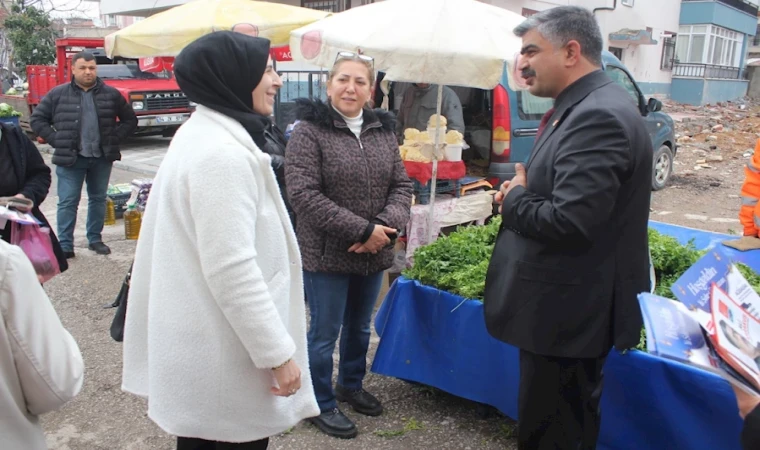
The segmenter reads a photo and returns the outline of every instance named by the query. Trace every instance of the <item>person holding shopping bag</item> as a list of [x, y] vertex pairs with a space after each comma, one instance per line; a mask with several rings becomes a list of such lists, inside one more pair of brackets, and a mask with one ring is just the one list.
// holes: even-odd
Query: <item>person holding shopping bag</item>
[[269, 437], [289, 429], [303, 419], [319, 414], [308, 367], [301, 261], [296, 238], [268, 156], [261, 149], [276, 93], [282, 84], [271, 63], [268, 40], [229, 31], [207, 34], [188, 45], [176, 58], [175, 73], [180, 88], [198, 107], [190, 119], [178, 130], [157, 173], [145, 211], [133, 266], [124, 333], [123, 390], [147, 398], [149, 417], [168, 433], [178, 436], [177, 449], [267, 449]]

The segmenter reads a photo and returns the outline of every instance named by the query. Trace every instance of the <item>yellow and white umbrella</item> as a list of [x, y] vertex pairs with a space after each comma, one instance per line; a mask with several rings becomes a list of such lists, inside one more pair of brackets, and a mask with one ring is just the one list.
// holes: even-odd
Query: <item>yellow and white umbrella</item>
[[238, 25], [244, 31], [270, 40], [273, 48], [288, 45], [291, 31], [329, 16], [328, 12], [270, 2], [245, 0], [196, 0], [152, 16], [109, 35], [105, 39], [105, 50], [109, 57], [119, 56], [127, 58], [160, 57], [174, 57], [187, 45], [198, 38], [214, 31], [229, 30]]

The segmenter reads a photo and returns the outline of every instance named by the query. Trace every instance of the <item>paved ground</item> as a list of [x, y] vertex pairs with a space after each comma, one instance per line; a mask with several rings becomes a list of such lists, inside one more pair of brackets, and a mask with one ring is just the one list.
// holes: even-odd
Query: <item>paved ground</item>
[[[172, 449], [175, 441], [146, 418], [146, 402], [120, 391], [121, 367], [121, 344], [112, 341], [108, 333], [114, 310], [101, 308], [114, 299], [133, 256], [136, 241], [125, 241], [122, 220], [104, 229], [104, 241], [114, 250], [111, 256], [99, 256], [88, 250], [84, 232], [86, 212], [86, 198], [82, 199], [75, 237], [76, 258], [70, 261], [70, 270], [47, 283], [46, 289], [62, 320], [80, 345], [86, 365], [86, 379], [83, 391], [78, 397], [60, 410], [44, 416], [43, 423], [51, 450], [131, 450]], [[498, 414], [485, 419], [479, 418], [475, 404], [423, 386], [412, 385], [396, 379], [369, 374], [366, 381], [366, 388], [375, 393], [386, 406], [386, 413], [378, 418], [369, 418], [346, 411], [360, 426], [360, 434], [356, 440], [342, 441], [326, 437], [309, 425], [302, 423], [289, 432], [273, 438], [270, 449], [330, 449], [516, 449], [513, 437], [514, 423]], [[124, 183], [154, 171], [161, 159], [160, 147], [166, 145], [167, 139], [144, 138], [130, 143], [124, 151], [124, 158], [113, 171], [111, 183]], [[50, 195], [41, 208], [55, 228], [56, 221], [56, 182], [54, 178]], [[378, 340], [374, 332], [368, 362], [372, 360]], [[50, 156], [44, 155], [49, 164]]]

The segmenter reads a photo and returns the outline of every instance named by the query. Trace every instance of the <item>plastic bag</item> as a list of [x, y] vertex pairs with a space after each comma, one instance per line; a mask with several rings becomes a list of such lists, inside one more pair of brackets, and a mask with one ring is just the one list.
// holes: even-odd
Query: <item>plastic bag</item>
[[40, 227], [35, 224], [21, 224], [13, 222], [11, 233], [11, 244], [19, 246], [27, 256], [31, 262], [38, 276], [40, 283], [45, 283], [56, 275], [60, 273], [60, 268], [54, 252], [50, 235], [50, 229], [45, 227]]

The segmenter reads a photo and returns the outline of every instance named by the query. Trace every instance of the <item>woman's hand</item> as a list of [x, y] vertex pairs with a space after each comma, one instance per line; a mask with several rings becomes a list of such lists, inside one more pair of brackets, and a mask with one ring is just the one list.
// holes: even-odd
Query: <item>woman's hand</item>
[[349, 248], [348, 252], [365, 253], [370, 253], [375, 254], [391, 242], [391, 240], [388, 236], [388, 234], [394, 234], [398, 231], [395, 229], [380, 225], [375, 225], [373, 232], [369, 239], [364, 243], [356, 243]]
[[[27, 208], [26, 206], [21, 205], [15, 206], [15, 210], [16, 209], [25, 213], [31, 211], [32, 208], [33, 210], [33, 204], [32, 202], [32, 206]], [[26, 200], [31, 200], [26, 198], [23, 194], [20, 193], [13, 196], [16, 198], [18, 198]]]
[[286, 397], [293, 395], [301, 388], [301, 373], [300, 369], [295, 362], [291, 359], [283, 366], [272, 371], [280, 388], [272, 387], [271, 390], [274, 395]]

